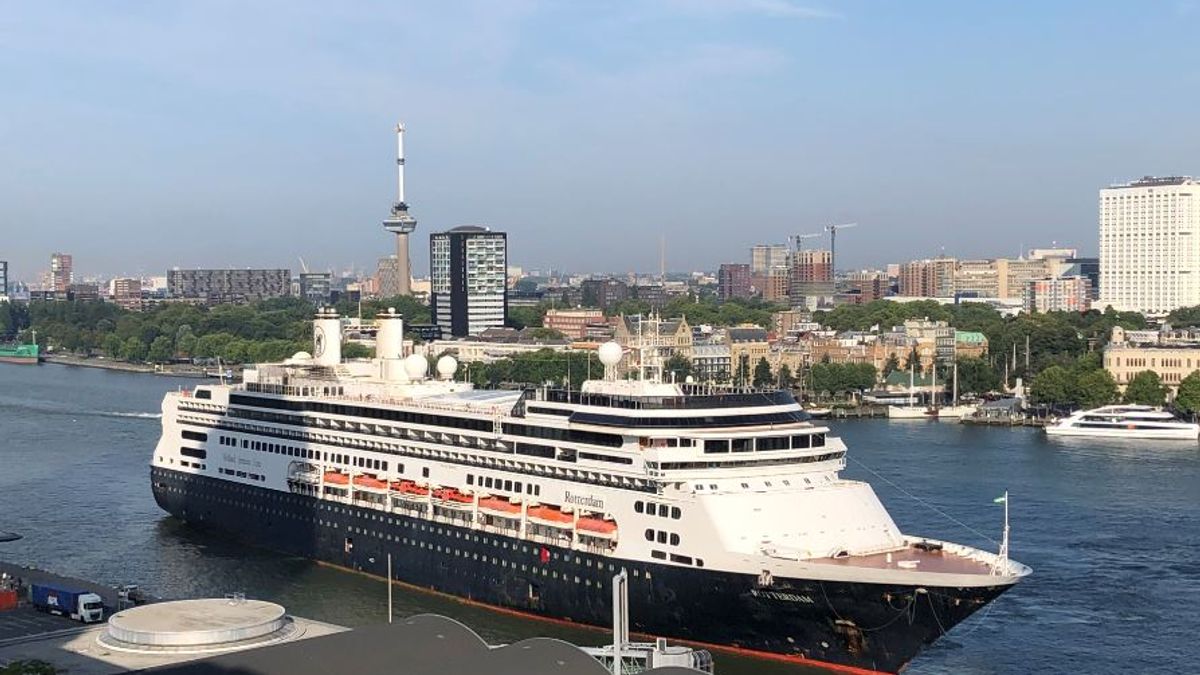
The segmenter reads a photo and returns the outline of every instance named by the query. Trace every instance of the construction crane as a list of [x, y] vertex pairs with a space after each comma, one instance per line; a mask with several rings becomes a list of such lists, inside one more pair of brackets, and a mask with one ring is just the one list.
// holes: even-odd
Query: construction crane
[[831, 274], [836, 274], [836, 233], [840, 230], [855, 227], [859, 224], [855, 223], [838, 224], [832, 224], [825, 226], [824, 230], [830, 234], [830, 268]]
[[823, 233], [812, 233], [808, 234], [800, 234], [789, 237], [796, 252], [802, 249], [802, 240], [812, 238], [821, 237]]

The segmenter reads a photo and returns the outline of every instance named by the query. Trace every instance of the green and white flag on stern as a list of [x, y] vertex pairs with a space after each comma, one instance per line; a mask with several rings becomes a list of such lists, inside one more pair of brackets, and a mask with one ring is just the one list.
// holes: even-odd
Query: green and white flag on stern
[[1007, 495], [1003, 495], [1005, 496], [1001, 496], [994, 499], [993, 502], [997, 504], [1002, 504], [1007, 503]]

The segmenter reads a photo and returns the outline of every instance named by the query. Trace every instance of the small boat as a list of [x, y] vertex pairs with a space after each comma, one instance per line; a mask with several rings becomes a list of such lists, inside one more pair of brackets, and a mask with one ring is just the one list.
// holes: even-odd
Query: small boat
[[811, 408], [805, 408], [804, 412], [814, 419], [824, 419], [829, 417], [832, 413], [832, 408], [826, 407], [813, 407]]
[[924, 406], [898, 406], [894, 405], [887, 408], [887, 417], [890, 419], [937, 419], [939, 410]]
[[1140, 405], [1112, 405], [1075, 413], [1045, 428], [1047, 435], [1116, 438], [1139, 440], [1185, 440], [1195, 442], [1200, 436], [1200, 424], [1192, 423], [1179, 419], [1172, 413], [1156, 407]]
[[384, 491], [388, 490], [388, 483], [370, 474], [363, 474], [354, 476], [353, 483], [355, 487], [367, 490]]
[[432, 494], [434, 499], [442, 502], [446, 505], [456, 507], [470, 506], [474, 501], [473, 497], [454, 488], [447, 487], [433, 490]]
[[572, 514], [564, 512], [558, 507], [547, 505], [535, 505], [528, 508], [528, 519], [536, 523], [556, 527], [563, 527], [568, 528], [573, 525], [574, 519]]
[[336, 471], [325, 471], [323, 479], [326, 484], [341, 485], [348, 485], [350, 482], [350, 475]]
[[480, 499], [479, 504], [480, 510], [510, 517], [519, 515], [521, 511], [521, 505], [499, 497], [486, 497]]
[[605, 538], [615, 538], [617, 530], [617, 524], [612, 520], [600, 517], [586, 516], [580, 518], [576, 524], [576, 528], [583, 534]]

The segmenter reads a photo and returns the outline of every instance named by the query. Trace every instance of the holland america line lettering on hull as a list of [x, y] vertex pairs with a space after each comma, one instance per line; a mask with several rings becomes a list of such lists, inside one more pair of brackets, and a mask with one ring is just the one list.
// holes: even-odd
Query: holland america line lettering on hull
[[787, 392], [718, 389], [662, 382], [655, 318], [644, 319], [647, 335], [633, 355], [640, 379], [617, 379], [622, 349], [612, 342], [600, 348], [606, 376], [579, 389], [478, 390], [453, 378], [458, 364], [444, 356], [430, 377], [424, 355], [402, 355], [403, 321], [391, 311], [378, 317], [377, 359], [342, 362], [337, 315], [319, 312], [316, 352], [247, 370], [242, 385], [205, 385], [164, 397], [163, 433], [152, 458], [151, 483], [160, 507], [189, 522], [269, 548], [383, 576], [390, 553], [396, 580], [539, 617], [606, 626], [611, 616], [611, 577], [627, 569], [632, 627], [637, 632], [851, 669], [897, 672], [922, 649], [1026, 576], [1030, 569], [1000, 554], [901, 533], [868, 484], [841, 478], [846, 448], [826, 427], [812, 424]]

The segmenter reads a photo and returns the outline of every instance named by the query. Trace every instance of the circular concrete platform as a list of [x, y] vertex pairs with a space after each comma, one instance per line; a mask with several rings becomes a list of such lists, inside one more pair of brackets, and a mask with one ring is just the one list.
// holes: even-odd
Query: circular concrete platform
[[114, 614], [108, 621], [107, 629], [97, 638], [101, 644], [114, 650], [143, 652], [205, 653], [245, 648], [295, 637], [296, 627], [281, 605], [263, 601], [239, 599], [200, 599], [157, 603], [132, 608]]

